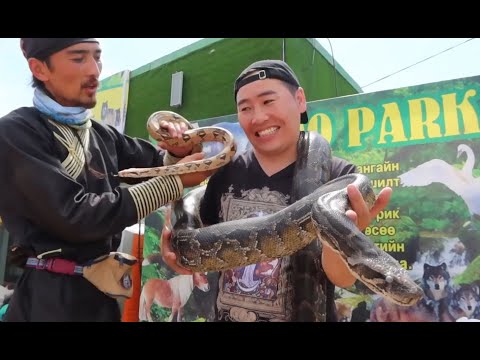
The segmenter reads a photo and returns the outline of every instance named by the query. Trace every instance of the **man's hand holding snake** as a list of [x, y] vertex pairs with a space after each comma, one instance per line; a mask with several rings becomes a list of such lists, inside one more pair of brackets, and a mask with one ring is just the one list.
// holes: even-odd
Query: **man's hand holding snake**
[[[160, 246], [163, 259], [169, 268], [179, 274], [184, 275], [190, 275], [194, 272], [177, 264], [177, 256], [172, 248], [171, 241], [172, 227], [171, 223], [170, 212], [166, 213], [164, 225], [162, 230], [161, 241]], [[171, 211], [171, 209], [168, 210]]]
[[[392, 191], [389, 187], [382, 189], [370, 210], [360, 191], [354, 184], [351, 184], [347, 186], [347, 192], [352, 209], [345, 212], [346, 216], [362, 231], [366, 228], [377, 215], [381, 211], [387, 206], [391, 196]], [[339, 272], [338, 269], [346, 266], [340, 255], [337, 254], [333, 249], [328, 246], [324, 246], [322, 253], [322, 264], [330, 280], [334, 280], [336, 285], [345, 288], [353, 285], [356, 280], [354, 275], [346, 271]], [[349, 274], [344, 276], [340, 276], [337, 274]]]
[[[179, 145], [175, 146], [170, 145], [164, 141], [158, 141], [157, 144], [160, 148], [169, 152], [173, 156], [177, 158], [182, 158], [192, 153], [193, 148], [193, 144], [187, 144], [184, 146]], [[160, 120], [159, 123], [160, 127], [167, 130], [172, 138], [177, 138], [181, 139], [185, 131], [189, 129], [186, 123], [182, 122], [172, 122], [164, 120]]]
[[352, 209], [346, 211], [346, 215], [356, 224], [360, 231], [363, 231], [377, 215], [382, 210], [388, 205], [393, 190], [389, 187], [386, 187], [380, 191], [376, 200], [370, 210], [360, 192], [354, 184], [349, 184], [347, 187], [347, 191]]

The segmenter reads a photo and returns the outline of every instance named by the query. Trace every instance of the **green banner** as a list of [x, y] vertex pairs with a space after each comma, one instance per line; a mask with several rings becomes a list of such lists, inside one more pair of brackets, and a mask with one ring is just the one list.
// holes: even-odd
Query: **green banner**
[[[456, 321], [460, 319], [480, 319], [480, 177], [480, 171], [474, 157], [480, 149], [480, 76], [373, 93], [353, 95], [308, 103], [309, 123], [302, 129], [319, 132], [330, 141], [334, 155], [345, 159], [357, 165], [359, 171], [367, 175], [377, 193], [385, 186], [393, 188], [393, 195], [387, 208], [378, 215], [365, 232], [377, 246], [396, 258], [425, 292], [425, 297], [414, 307], [397, 306], [374, 294], [358, 281], [349, 289], [337, 288], [335, 294], [339, 321], [357, 322], [438, 321]], [[164, 208], [146, 219], [146, 230], [144, 252], [145, 259], [158, 259], [144, 263], [142, 271], [142, 284], [153, 279], [185, 279], [185, 283], [191, 283], [191, 279], [180, 277], [170, 271], [158, 257], [160, 232], [164, 221]], [[177, 321], [213, 321], [218, 276], [208, 273], [209, 291], [189, 287], [189, 299], [185, 299], [183, 315]], [[236, 120], [235, 115], [199, 121], [199, 126], [215, 125], [224, 127], [234, 132], [236, 138], [244, 147], [246, 139]], [[140, 319], [151, 321], [172, 321], [172, 309], [154, 304], [146, 310], [140, 303]]]
[[365, 231], [375, 244], [396, 258], [425, 291], [425, 297], [417, 306], [405, 308], [391, 304], [378, 296], [370, 294], [359, 282], [353, 289], [336, 289], [338, 317], [345, 321], [455, 321], [460, 318], [480, 318], [479, 286], [480, 282], [480, 180], [480, 171], [476, 165], [475, 156], [480, 149], [480, 76], [374, 93], [350, 96], [309, 103], [310, 121], [306, 129], [320, 132], [330, 141], [334, 155], [344, 158], [358, 165], [359, 171], [368, 175], [376, 192], [386, 186], [392, 187], [393, 194], [388, 208], [380, 213]]
[[93, 110], [94, 119], [106, 125], [114, 126], [119, 132], [123, 133], [125, 129], [126, 115], [127, 111], [130, 76], [130, 70], [124, 70], [100, 81], [100, 86], [97, 92], [97, 104]]

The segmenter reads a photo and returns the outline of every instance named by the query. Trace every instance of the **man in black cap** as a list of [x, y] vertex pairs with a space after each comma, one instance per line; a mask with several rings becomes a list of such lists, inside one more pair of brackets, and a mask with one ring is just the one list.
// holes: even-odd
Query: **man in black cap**
[[[167, 202], [181, 198], [183, 187], [197, 185], [211, 173], [203, 173], [158, 177], [127, 187], [120, 186], [119, 178], [113, 175], [126, 168], [162, 166], [165, 153], [146, 141], [129, 137], [120, 133], [114, 128], [92, 120], [91, 108], [95, 106], [101, 68], [101, 51], [98, 41], [92, 38], [22, 38], [21, 47], [33, 76], [34, 98], [32, 107], [22, 107], [0, 118], [0, 217], [15, 243], [9, 256], [25, 267], [3, 321], [119, 321], [121, 317], [117, 301], [86, 276], [85, 266], [117, 249], [115, 241], [126, 227], [134, 224]], [[191, 149], [169, 147], [173, 155], [183, 158]], [[203, 153], [184, 157], [184, 161], [202, 159]], [[172, 137], [186, 129], [174, 129], [167, 125]], [[131, 285], [126, 277], [121, 285], [128, 289]]]
[[[214, 174], [209, 181], [202, 202], [200, 212], [204, 224], [210, 225], [225, 221], [264, 215], [276, 212], [314, 190], [308, 189], [303, 176], [318, 176], [317, 185], [356, 171], [356, 166], [334, 156], [329, 169], [320, 166], [320, 170], [305, 168], [311, 165], [307, 158], [312, 141], [322, 141], [318, 134], [300, 131], [300, 125], [308, 122], [306, 99], [304, 91], [292, 69], [285, 62], [278, 60], [263, 60], [252, 64], [242, 71], [235, 83], [234, 92], [239, 122], [252, 146], [237, 158]], [[355, 279], [338, 255], [329, 248], [322, 249], [316, 241], [292, 256], [221, 273], [219, 280], [216, 317], [217, 321], [335, 321], [334, 286], [349, 287], [354, 283]], [[388, 203], [391, 192], [390, 187], [382, 190], [373, 208], [369, 210], [357, 188], [349, 185], [348, 191], [353, 210], [346, 213], [363, 230], [370, 222]], [[165, 230], [162, 242], [164, 258], [171, 268], [184, 275], [190, 272], [176, 264], [176, 256], [172, 251], [169, 240], [170, 231]]]

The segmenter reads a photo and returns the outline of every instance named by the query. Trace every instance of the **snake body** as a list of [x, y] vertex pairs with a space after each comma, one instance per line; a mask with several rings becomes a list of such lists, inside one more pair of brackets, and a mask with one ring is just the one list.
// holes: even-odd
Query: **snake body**
[[368, 205], [372, 205], [375, 199], [375, 195], [366, 176], [359, 174], [349, 174], [331, 181], [307, 196], [276, 213], [260, 217], [229, 221], [202, 228], [178, 230], [172, 236], [172, 245], [176, 253], [180, 255], [179, 264], [196, 272], [207, 271], [217, 271], [244, 266], [291, 255], [304, 248], [318, 237], [324, 246], [329, 246], [339, 254], [353, 275], [375, 293], [380, 294], [400, 305], [414, 305], [423, 295], [422, 290], [409, 276], [406, 270], [392, 256], [380, 249], [349, 220], [344, 212], [349, 208], [346, 188], [347, 184], [356, 184]]
[[[212, 170], [222, 167], [230, 161], [236, 152], [236, 146], [233, 135], [228, 130], [217, 127], [208, 127], [193, 129], [188, 121], [180, 115], [169, 111], [159, 111], [152, 114], [147, 121], [147, 131], [155, 140], [165, 142], [173, 146], [184, 146], [191, 143], [195, 147], [204, 142], [220, 142], [225, 145], [221, 152], [211, 158], [184, 163], [166, 166], [149, 168], [130, 168], [118, 172], [118, 176], [123, 177], [138, 178], [185, 174], [199, 171]], [[165, 121], [173, 123], [185, 122], [190, 129], [184, 132], [182, 138], [173, 138], [169, 132], [160, 127], [160, 121]]]
[[[172, 246], [177, 255], [179, 264], [195, 272], [221, 271], [292, 255], [306, 247], [318, 238], [324, 246], [329, 246], [339, 255], [353, 275], [375, 293], [379, 294], [400, 305], [409, 306], [419, 301], [423, 296], [423, 291], [409, 276], [406, 270], [390, 255], [376, 246], [369, 238], [359, 231], [355, 224], [344, 214], [350, 207], [346, 190], [347, 184], [356, 184], [367, 204], [371, 207], [376, 197], [368, 178], [361, 174], [349, 174], [328, 182], [277, 213], [261, 217], [250, 218], [225, 222], [206, 227], [198, 228], [199, 221], [190, 220], [199, 216], [193, 213], [191, 204], [184, 210], [191, 215], [186, 216], [182, 228], [176, 228], [172, 236]], [[172, 174], [174, 170], [155, 170], [155, 176]], [[212, 165], [202, 164], [200, 160], [198, 170], [210, 169]], [[225, 149], [232, 148], [231, 143], [227, 143]], [[146, 168], [145, 172], [151, 176], [152, 172]], [[128, 174], [140, 177], [137, 172]], [[216, 130], [202, 129], [208, 133]], [[188, 164], [179, 164], [177, 168], [184, 166]], [[164, 114], [162, 120], [169, 116]], [[200, 198], [197, 193], [196, 202]], [[329, 148], [325, 153], [330, 154]]]

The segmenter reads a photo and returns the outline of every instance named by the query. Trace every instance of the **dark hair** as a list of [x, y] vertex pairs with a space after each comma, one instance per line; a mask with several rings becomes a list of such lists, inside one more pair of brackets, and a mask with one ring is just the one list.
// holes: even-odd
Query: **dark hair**
[[295, 85], [285, 81], [281, 80], [281, 81], [284, 85], [289, 91], [294, 97], [296, 92], [299, 88], [299, 86]]
[[[44, 82], [40, 80], [37, 78], [32, 74], [32, 80], [31, 85], [33, 88], [37, 88], [44, 89], [45, 87]], [[51, 68], [50, 56], [46, 57], [48, 58], [42, 59], [37, 59], [45, 63], [50, 70]]]

